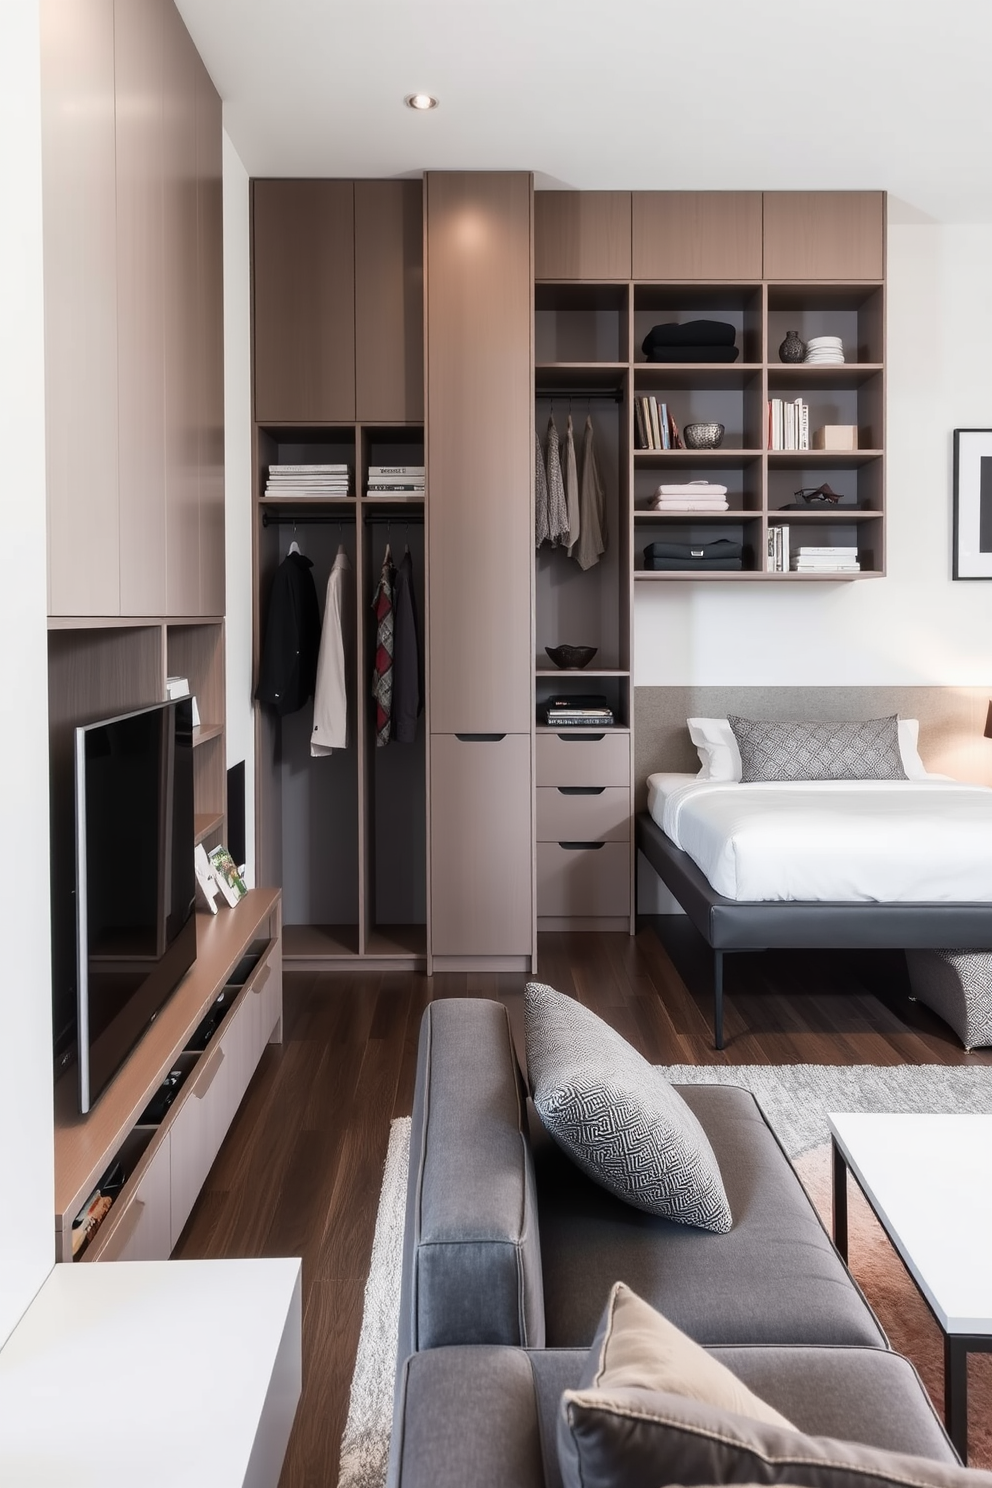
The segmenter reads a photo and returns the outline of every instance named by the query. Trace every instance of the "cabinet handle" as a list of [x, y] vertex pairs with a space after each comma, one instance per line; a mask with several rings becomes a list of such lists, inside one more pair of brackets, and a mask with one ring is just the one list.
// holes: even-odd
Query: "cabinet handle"
[[557, 787], [559, 793], [565, 796], [596, 796], [604, 793], [605, 787], [579, 786], [570, 786], [566, 787]]
[[462, 742], [499, 742], [506, 738], [506, 733], [456, 733], [455, 737]]
[[588, 734], [589, 733], [581, 734], [572, 731], [558, 732], [557, 737], [564, 742], [582, 742], [587, 743], [600, 741], [606, 736], [602, 733]]
[[193, 1093], [196, 1098], [202, 1100], [209, 1089], [225, 1057], [223, 1048], [218, 1047], [210, 1065], [206, 1069], [194, 1088]]
[[256, 978], [252, 985], [251, 989], [254, 994], [260, 994], [264, 988], [271, 974], [271, 963], [266, 963]]
[[126, 1212], [109, 1238], [103, 1253], [103, 1259], [111, 1260], [125, 1248], [136, 1230], [146, 1206], [146, 1201], [134, 1199], [127, 1208]]
[[604, 841], [560, 841], [558, 845], [561, 849], [570, 851], [591, 850], [598, 850], [602, 848], [606, 845]]

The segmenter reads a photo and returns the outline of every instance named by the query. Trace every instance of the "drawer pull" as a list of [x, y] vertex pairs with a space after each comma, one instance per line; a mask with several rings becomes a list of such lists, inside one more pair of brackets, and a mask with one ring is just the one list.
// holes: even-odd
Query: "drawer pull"
[[205, 1070], [201, 1079], [194, 1088], [193, 1093], [197, 1099], [203, 1099], [213, 1082], [223, 1062], [225, 1057], [223, 1048], [218, 1048], [209, 1065]]
[[556, 735], [560, 740], [568, 742], [580, 742], [587, 743], [600, 741], [606, 736], [602, 733], [594, 733], [596, 734], [584, 733], [580, 734], [576, 732], [560, 732]]
[[558, 845], [561, 849], [569, 851], [592, 850], [597, 850], [601, 849], [606, 845], [604, 841], [560, 841]]
[[110, 1260], [127, 1246], [137, 1228], [146, 1207], [145, 1201], [134, 1199], [128, 1206], [124, 1215], [110, 1237], [104, 1250], [103, 1259]]
[[462, 742], [500, 742], [506, 738], [506, 733], [456, 733], [455, 737]]
[[257, 995], [261, 993], [270, 977], [272, 968], [271, 963], [267, 963], [258, 975], [251, 988], [252, 992]]
[[606, 787], [579, 786], [561, 786], [557, 788], [559, 793], [565, 796], [597, 796], [601, 794], [605, 791]]

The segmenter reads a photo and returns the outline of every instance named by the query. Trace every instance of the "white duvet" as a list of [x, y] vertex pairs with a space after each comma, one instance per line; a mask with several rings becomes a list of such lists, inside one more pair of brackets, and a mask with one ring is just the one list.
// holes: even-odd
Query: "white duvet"
[[695, 777], [661, 774], [648, 777], [650, 814], [670, 839], [690, 856], [720, 895], [737, 900], [992, 902], [992, 790], [936, 777], [923, 781], [838, 781], [748, 784], [698, 781]]

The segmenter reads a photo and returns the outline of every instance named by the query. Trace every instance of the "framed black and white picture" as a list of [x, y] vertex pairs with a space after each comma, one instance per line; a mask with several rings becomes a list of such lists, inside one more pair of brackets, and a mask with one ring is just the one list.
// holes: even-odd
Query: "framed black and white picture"
[[992, 579], [992, 429], [954, 429], [954, 495], [953, 579]]

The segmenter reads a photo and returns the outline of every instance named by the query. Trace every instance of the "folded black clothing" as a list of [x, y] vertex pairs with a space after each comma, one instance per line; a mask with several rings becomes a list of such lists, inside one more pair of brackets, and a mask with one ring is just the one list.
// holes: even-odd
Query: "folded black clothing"
[[743, 552], [743, 544], [726, 538], [708, 541], [686, 542], [669, 542], [661, 541], [650, 544], [645, 548], [645, 558], [676, 559], [695, 560], [699, 559], [732, 560], [740, 560]]
[[651, 558], [646, 555], [645, 562], [645, 570], [657, 572], [698, 571], [739, 571], [743, 568], [742, 559], [705, 559]]
[[736, 329], [733, 324], [705, 319], [698, 319], [684, 323], [670, 322], [657, 325], [649, 331], [642, 344], [642, 349], [646, 355], [651, 346], [658, 345], [735, 345]]
[[655, 345], [646, 352], [647, 361], [651, 363], [687, 363], [696, 362], [719, 363], [729, 363], [737, 360], [739, 353], [738, 348], [731, 346], [677, 346]]

